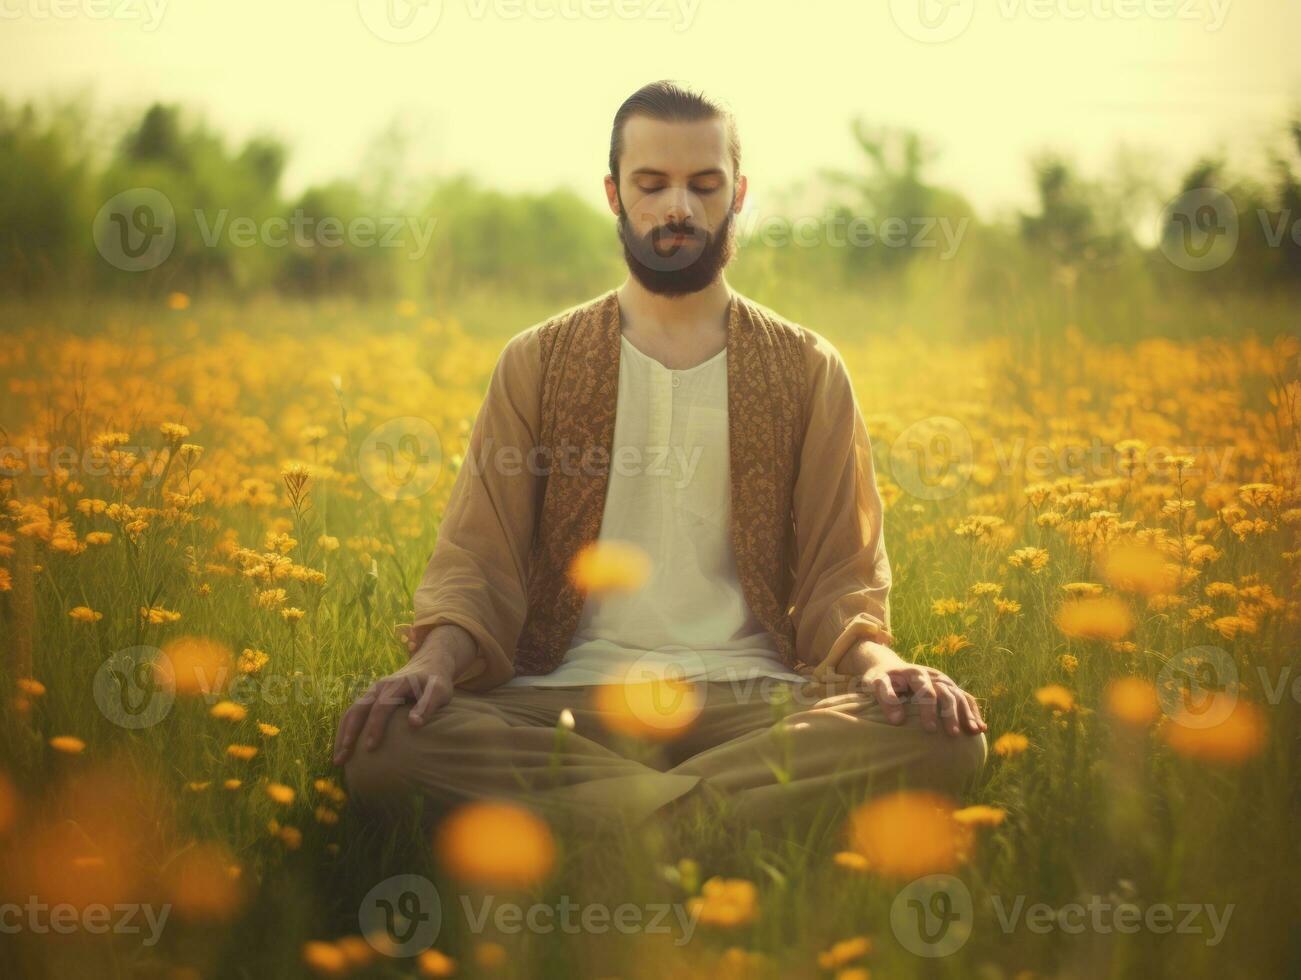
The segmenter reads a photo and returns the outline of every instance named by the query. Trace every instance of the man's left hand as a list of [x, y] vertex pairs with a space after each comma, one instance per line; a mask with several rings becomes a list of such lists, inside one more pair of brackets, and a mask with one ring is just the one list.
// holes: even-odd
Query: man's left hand
[[941, 727], [950, 735], [979, 733], [987, 730], [976, 699], [962, 689], [947, 675], [937, 669], [907, 662], [887, 646], [870, 641], [861, 641], [845, 653], [843, 661], [837, 664], [837, 672], [859, 677], [861, 684], [873, 692], [882, 706], [888, 721], [898, 725], [906, 720], [906, 708], [901, 696], [910, 696], [911, 701], [920, 705], [922, 722], [927, 730], [934, 731]]

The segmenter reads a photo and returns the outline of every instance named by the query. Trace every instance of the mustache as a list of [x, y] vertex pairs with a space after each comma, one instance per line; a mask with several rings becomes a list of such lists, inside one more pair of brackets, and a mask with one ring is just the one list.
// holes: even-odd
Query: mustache
[[703, 242], [707, 240], [709, 236], [707, 232], [692, 225], [672, 223], [654, 228], [646, 237], [654, 243], [666, 238], [670, 238], [680, 235], [690, 239]]

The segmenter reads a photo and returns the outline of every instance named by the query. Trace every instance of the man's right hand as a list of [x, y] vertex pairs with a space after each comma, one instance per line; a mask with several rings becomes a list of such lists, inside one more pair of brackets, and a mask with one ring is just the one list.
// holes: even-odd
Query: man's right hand
[[[450, 643], [435, 641], [436, 634], [443, 631], [430, 633], [408, 663], [397, 671], [375, 682], [342, 716], [336, 736], [333, 759], [336, 765], [345, 764], [359, 740], [366, 751], [372, 751], [381, 744], [390, 715], [401, 706], [415, 702], [408, 714], [409, 725], [419, 727], [452, 698], [458, 667], [458, 656], [464, 662], [466, 656]], [[467, 633], [463, 635], [473, 650], [473, 641]], [[459, 631], [459, 626], [448, 629]]]

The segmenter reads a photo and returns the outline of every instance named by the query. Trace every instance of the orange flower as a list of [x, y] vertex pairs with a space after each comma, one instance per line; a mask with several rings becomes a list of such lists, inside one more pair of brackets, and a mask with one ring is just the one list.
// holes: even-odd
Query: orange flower
[[1133, 613], [1125, 602], [1114, 596], [1096, 596], [1071, 600], [1063, 604], [1058, 610], [1056, 624], [1061, 632], [1070, 637], [1116, 641], [1122, 639], [1132, 631], [1134, 626]]
[[1105, 692], [1105, 704], [1108, 714], [1122, 722], [1137, 728], [1147, 727], [1159, 716], [1160, 708], [1155, 688], [1151, 683], [1141, 678], [1129, 676], [1116, 679], [1109, 683]]
[[1074, 709], [1074, 697], [1068, 689], [1060, 685], [1053, 684], [1042, 687], [1035, 691], [1035, 698], [1042, 705], [1056, 712], [1068, 712]]
[[1216, 763], [1234, 764], [1242, 762], [1258, 754], [1263, 749], [1266, 739], [1266, 720], [1262, 711], [1254, 704], [1224, 692], [1213, 692], [1208, 707], [1195, 715], [1184, 708], [1163, 726], [1163, 738], [1174, 751], [1186, 757]]
[[164, 645], [154, 663], [154, 672], [158, 683], [180, 695], [205, 694], [222, 690], [230, 679], [233, 668], [233, 657], [229, 648], [217, 641], [197, 636], [183, 636], [170, 641]]
[[74, 755], [79, 754], [84, 751], [86, 744], [83, 740], [75, 736], [67, 735], [53, 736], [48, 740], [48, 744], [57, 751], [67, 754]]
[[688, 901], [688, 910], [699, 917], [700, 921], [714, 926], [730, 927], [747, 924], [757, 918], [758, 913], [757, 888], [749, 880], [712, 877], [703, 883], [701, 895], [691, 897]]
[[992, 751], [999, 756], [1011, 758], [1021, 754], [1027, 750], [1029, 744], [1028, 739], [1024, 734], [1016, 733], [1006, 733], [995, 740]]
[[501, 887], [528, 886], [540, 880], [550, 872], [555, 860], [555, 844], [548, 826], [541, 818], [523, 807], [501, 801], [477, 801], [460, 806], [444, 820], [436, 832], [435, 848], [442, 862], [453, 875], [464, 880]]
[[650, 557], [642, 548], [629, 542], [613, 540], [603, 541], [599, 540], [586, 546], [575, 556], [568, 569], [570, 579], [579, 590], [589, 593], [633, 592], [642, 587], [650, 573]]
[[969, 844], [969, 834], [965, 827], [953, 820], [954, 804], [947, 797], [929, 791], [905, 790], [886, 794], [859, 806], [849, 816], [848, 830], [851, 848], [863, 855], [869, 866], [879, 873], [887, 876], [910, 879], [927, 874], [950, 871], [960, 863], [960, 854]]

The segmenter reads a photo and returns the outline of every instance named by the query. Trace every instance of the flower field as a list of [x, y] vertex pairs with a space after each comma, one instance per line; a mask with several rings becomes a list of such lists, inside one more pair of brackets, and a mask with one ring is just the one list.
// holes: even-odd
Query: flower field
[[[992, 750], [983, 781], [965, 800], [906, 791], [829, 804], [816, 819], [763, 830], [694, 813], [659, 828], [587, 840], [518, 807], [483, 800], [446, 815], [432, 828], [378, 825], [354, 809], [330, 754], [339, 714], [374, 681], [406, 660], [392, 627], [405, 620], [502, 337], [483, 337], [407, 303], [386, 310], [207, 309], [176, 293], [163, 305], [108, 314], [94, 331], [35, 310], [0, 345], [0, 634], [0, 902], [8, 903], [2, 955], [24, 977], [460, 976], [465, 977], [1277, 977], [1297, 969], [1298, 664], [1298, 345], [1294, 339], [1095, 343], [1068, 329], [1050, 341], [948, 341], [828, 333], [848, 363], [873, 443], [894, 577], [892, 621], [904, 657], [941, 668], [980, 699]], [[436, 889], [433, 922], [420, 889]]]

